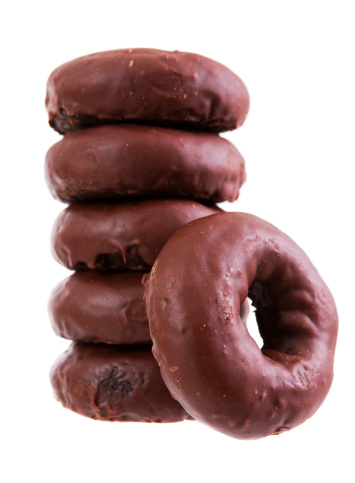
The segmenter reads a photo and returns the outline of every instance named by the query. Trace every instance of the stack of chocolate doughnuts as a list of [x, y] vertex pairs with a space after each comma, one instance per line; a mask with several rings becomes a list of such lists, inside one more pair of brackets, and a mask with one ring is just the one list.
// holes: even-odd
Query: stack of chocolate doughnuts
[[[75, 342], [52, 368], [51, 379], [56, 396], [66, 407], [91, 418], [104, 420], [169, 422], [194, 419], [232, 437], [244, 439], [258, 438], [292, 429], [313, 415], [325, 398], [331, 385], [338, 323], [334, 301], [327, 287], [306, 255], [289, 237], [267, 222], [247, 213], [223, 213], [215, 203], [236, 200], [245, 176], [243, 159], [232, 144], [217, 135], [221, 132], [237, 128], [245, 119], [249, 104], [246, 88], [238, 77], [222, 65], [194, 54], [141, 49], [132, 49], [93, 54], [65, 64], [53, 72], [48, 82], [47, 103], [50, 125], [64, 136], [46, 155], [46, 178], [53, 196], [70, 204], [59, 216], [53, 228], [53, 252], [56, 260], [76, 272], [53, 291], [50, 301], [50, 315], [55, 333]], [[249, 334], [245, 321], [248, 297], [256, 309], [256, 319], [264, 344], [261, 350]]]
[[66, 406], [81, 414], [95, 419], [124, 421], [169, 422], [190, 419], [189, 415], [170, 394], [160, 375], [159, 367], [150, 351], [152, 343], [143, 294], [142, 276], [150, 271], [165, 243], [178, 229], [194, 220], [221, 212], [216, 203], [236, 200], [245, 178], [244, 160], [236, 148], [217, 134], [242, 126], [248, 111], [249, 99], [245, 86], [237, 76], [221, 64], [195, 54], [144, 49], [129, 49], [98, 53], [74, 60], [57, 68], [48, 80], [46, 103], [50, 125], [65, 137], [47, 151], [45, 168], [47, 184], [53, 196], [70, 205], [57, 217], [52, 234], [53, 254], [57, 261], [76, 272], [53, 289], [49, 304], [51, 323], [57, 335], [74, 341], [67, 352], [58, 359], [51, 370], [51, 381], [57, 398]]

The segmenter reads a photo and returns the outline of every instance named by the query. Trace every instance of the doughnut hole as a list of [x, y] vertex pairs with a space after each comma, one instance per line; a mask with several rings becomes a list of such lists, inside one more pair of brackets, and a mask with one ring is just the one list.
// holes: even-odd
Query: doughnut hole
[[257, 320], [257, 315], [258, 317], [256, 306], [255, 308], [252, 304], [252, 300], [248, 297], [246, 301], [249, 304], [250, 308], [249, 312], [245, 318], [247, 328], [250, 335], [255, 341], [261, 350], [264, 344], [263, 340], [260, 334], [259, 328]]

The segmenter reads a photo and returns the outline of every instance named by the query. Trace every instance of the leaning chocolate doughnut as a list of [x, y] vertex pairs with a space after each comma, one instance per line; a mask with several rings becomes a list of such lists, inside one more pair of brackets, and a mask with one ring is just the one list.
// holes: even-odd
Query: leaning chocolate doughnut
[[96, 420], [113, 421], [157, 422], [175, 422], [191, 419], [179, 403], [172, 398], [161, 378], [158, 366], [152, 355], [150, 346], [133, 347], [123, 346], [81, 344], [77, 343], [70, 346], [68, 350], [59, 357], [51, 369], [50, 377], [55, 396], [65, 407], [79, 414]]
[[235, 147], [225, 139], [210, 133], [196, 133], [157, 127], [121, 124], [123, 125], [100, 126], [70, 133], [50, 148], [47, 154], [45, 167], [47, 183], [54, 197], [64, 201], [88, 201], [98, 199], [117, 199], [125, 197], [178, 197], [219, 201], [234, 201], [238, 196], [239, 190], [245, 179], [244, 160]]
[[142, 272], [128, 272], [122, 273], [88, 271], [75, 273], [58, 284], [52, 292], [49, 302], [49, 313], [52, 326], [56, 334], [67, 339], [92, 343], [131, 344], [151, 344], [151, 340], [143, 295], [144, 289], [142, 283]]
[[[49, 302], [49, 314], [53, 329], [57, 335], [71, 340], [92, 343], [129, 344], [152, 344], [145, 305], [143, 298], [142, 272], [111, 272], [85, 271], [75, 273], [58, 284], [52, 292]], [[241, 318], [246, 321], [249, 310], [249, 304], [246, 300], [241, 309]]]
[[48, 111], [50, 125], [60, 133], [64, 133], [90, 125], [127, 121], [142, 121], [162, 125], [220, 132], [230, 130], [242, 125], [249, 109], [249, 98], [247, 90], [240, 78], [224, 66], [212, 60], [196, 54], [180, 52], [168, 52], [152, 49], [140, 49], [117, 50], [97, 53], [73, 60], [60, 66], [50, 75], [47, 86], [46, 106]]
[[[160, 366], [163, 379], [171, 393], [193, 417], [219, 431], [236, 438], [259, 438], [293, 428], [312, 416], [326, 397], [333, 378], [333, 362], [337, 331], [337, 314], [332, 296], [316, 270], [302, 250], [287, 236], [270, 224], [251, 215], [240, 213], [222, 213], [192, 222], [175, 233], [160, 253], [147, 280], [145, 293], [148, 317], [153, 344], [153, 352]], [[265, 345], [260, 350], [239, 316], [241, 303], [248, 297], [254, 302], [259, 329]]]
[[210, 215], [221, 210], [216, 206], [207, 207], [195, 201], [171, 199], [167, 200], [154, 200], [126, 203], [99, 203], [71, 205], [61, 212], [54, 225], [52, 233], [52, 242], [53, 254], [57, 261], [70, 269], [77, 270], [93, 269], [98, 270], [147, 270], [151, 268], [159, 252], [171, 235], [179, 228], [197, 218]]

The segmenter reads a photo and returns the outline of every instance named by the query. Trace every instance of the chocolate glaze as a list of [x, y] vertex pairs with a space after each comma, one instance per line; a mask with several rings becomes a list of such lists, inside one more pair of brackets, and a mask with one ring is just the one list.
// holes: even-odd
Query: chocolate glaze
[[92, 125], [132, 121], [140, 121], [175, 127], [220, 132], [234, 129], [243, 124], [249, 108], [249, 97], [245, 86], [239, 77], [224, 66], [212, 60], [196, 54], [180, 52], [168, 52], [152, 49], [125, 49], [96, 53], [73, 60], [62, 65], [52, 72], [48, 80], [46, 102], [50, 125], [60, 133], [64, 133]]
[[[87, 271], [75, 273], [58, 284], [52, 292], [49, 302], [49, 313], [53, 329], [58, 336], [76, 341], [95, 343], [126, 344], [152, 344], [143, 297], [142, 272], [126, 272], [122, 273], [108, 272]], [[249, 310], [249, 305], [247, 299], [241, 308], [241, 319], [246, 320]]]
[[160, 375], [158, 366], [152, 355], [150, 346], [131, 347], [123, 346], [82, 344], [78, 343], [70, 346], [68, 350], [57, 359], [50, 372], [50, 377], [55, 396], [65, 407], [79, 414], [97, 420], [112, 421], [161, 422], [175, 422], [191, 419], [179, 403], [172, 398], [162, 380]]
[[52, 249], [55, 259], [69, 269], [78, 270], [94, 269], [99, 270], [149, 270], [153, 264], [159, 252], [171, 235], [179, 228], [192, 220], [218, 212], [220, 209], [215, 206], [208, 207], [194, 201], [169, 199], [171, 200], [154, 200], [126, 203], [104, 203], [71, 205], [61, 212], [54, 225], [52, 233]]
[[133, 272], [119, 273], [87, 271], [75, 273], [61, 282], [52, 292], [49, 302], [49, 313], [53, 329], [57, 335], [71, 340], [95, 343], [128, 344], [151, 344], [151, 340], [143, 295], [144, 289], [141, 283], [143, 272]]
[[234, 201], [238, 196], [240, 187], [245, 180], [244, 160], [235, 147], [228, 141], [213, 134], [182, 131], [157, 127], [121, 124], [121, 125], [101, 126], [69, 133], [60, 141], [51, 147], [47, 153], [45, 168], [47, 183], [53, 196], [63, 201], [85, 201], [97, 199], [117, 199], [127, 197], [178, 197], [219, 201]]
[[[176, 232], [162, 250], [145, 282], [146, 286], [145, 294], [154, 354], [160, 366], [163, 379], [171, 393], [193, 417], [219, 431], [236, 438], [259, 438], [288, 430], [300, 424], [313, 415], [326, 397], [333, 378], [333, 362], [338, 326], [336, 308], [331, 294], [305, 253], [286, 235], [268, 223], [251, 215], [240, 213], [222, 213], [194, 221]], [[259, 329], [265, 345], [260, 350], [239, 317], [241, 303], [248, 297], [254, 302]]]

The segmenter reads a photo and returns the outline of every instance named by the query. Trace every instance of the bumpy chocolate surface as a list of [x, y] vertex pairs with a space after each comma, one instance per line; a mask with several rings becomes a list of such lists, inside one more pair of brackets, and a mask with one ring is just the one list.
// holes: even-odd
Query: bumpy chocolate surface
[[77, 272], [64, 280], [53, 290], [49, 302], [49, 313], [53, 329], [57, 335], [71, 340], [95, 343], [128, 344], [151, 344], [151, 340], [143, 295], [144, 291], [142, 283], [143, 272], [132, 272], [120, 273], [87, 271], [85, 272]]
[[[128, 344], [152, 344], [145, 305], [143, 298], [142, 272], [109, 272], [87, 271], [75, 273], [58, 284], [52, 292], [49, 302], [49, 314], [53, 329], [57, 335], [71, 340], [93, 343]], [[246, 321], [249, 311], [249, 304], [246, 300], [241, 309], [241, 318]]]
[[238, 196], [240, 187], [245, 180], [244, 160], [235, 147], [228, 141], [213, 134], [205, 133], [195, 133], [157, 127], [121, 124], [113, 126], [103, 126], [72, 132], [50, 148], [47, 154], [45, 168], [47, 183], [53, 196], [63, 201], [85, 201], [99, 199], [116, 199], [128, 197], [178, 197], [219, 201], [234, 201]]
[[[336, 308], [331, 294], [305, 253], [287, 236], [270, 224], [251, 215], [240, 213], [222, 213], [192, 222], [174, 234], [160, 253], [146, 282], [145, 296], [154, 354], [160, 366], [162, 376], [171, 393], [194, 418], [234, 438], [259, 438], [291, 429], [312, 416], [326, 397], [333, 378], [333, 362], [338, 326]], [[248, 297], [254, 302], [259, 329], [265, 345], [261, 351], [240, 319], [240, 305]]]
[[126, 203], [106, 203], [70, 205], [58, 217], [54, 225], [52, 233], [52, 248], [53, 254], [57, 261], [70, 269], [77, 270], [93, 269], [98, 270], [149, 270], [153, 264], [158, 254], [170, 236], [179, 228], [192, 220], [221, 211], [215, 206], [207, 207], [199, 203], [188, 200], [172, 200], [154, 200]]
[[220, 132], [234, 129], [243, 124], [249, 108], [249, 95], [241, 79], [226, 67], [212, 60], [196, 54], [180, 52], [168, 52], [151, 49], [124, 49], [97, 53], [79, 58], [64, 64], [53, 71], [48, 80], [46, 102], [50, 125], [60, 133], [64, 133], [92, 125], [131, 121], [141, 121], [162, 125]]
[[92, 419], [108, 421], [160, 422], [175, 422], [191, 419], [182, 407], [171, 396], [161, 378], [158, 365], [152, 355], [150, 346], [137, 347], [84, 344], [77, 343], [71, 345], [69, 349], [57, 359], [50, 372], [50, 377], [55, 396], [65, 407]]

